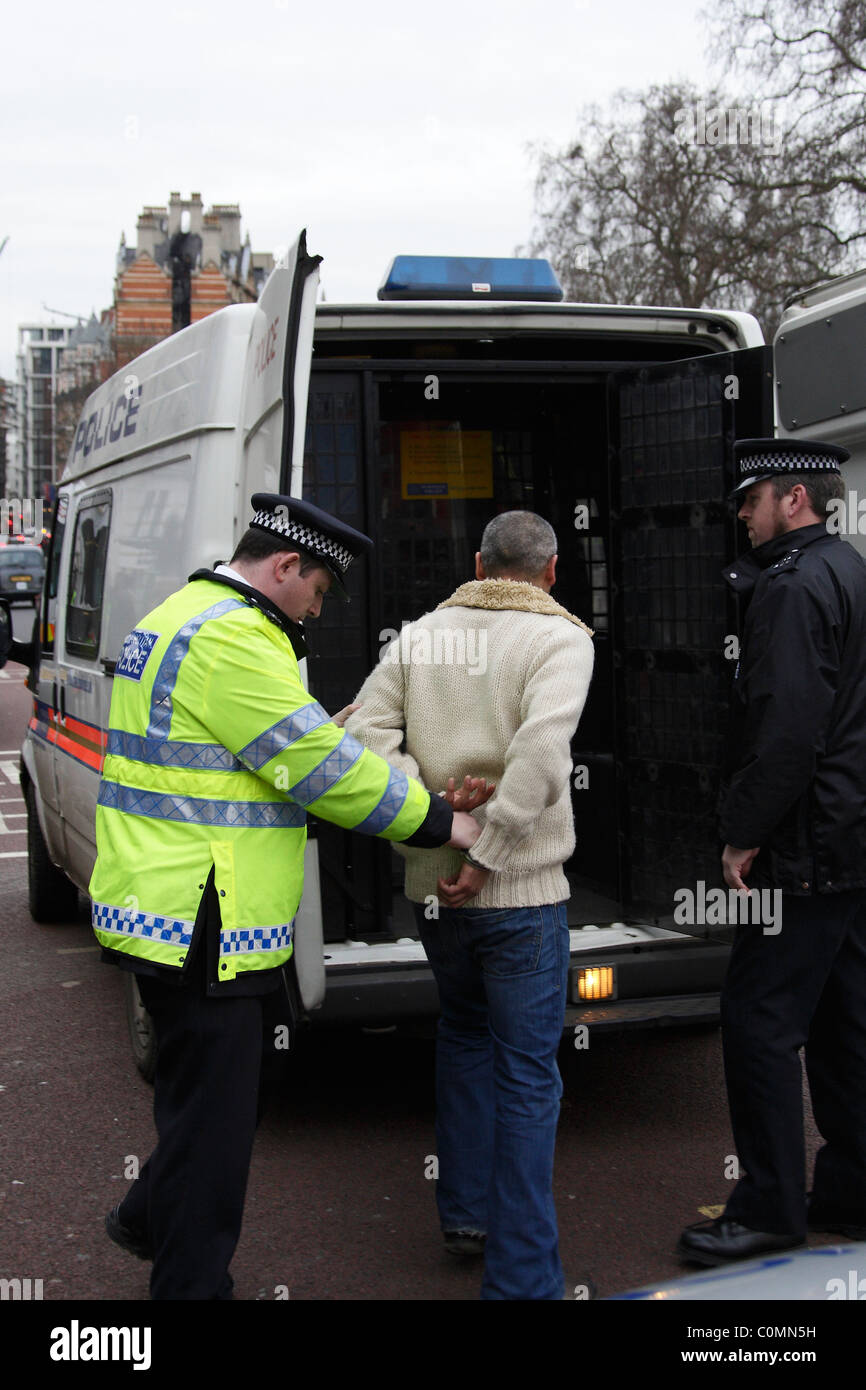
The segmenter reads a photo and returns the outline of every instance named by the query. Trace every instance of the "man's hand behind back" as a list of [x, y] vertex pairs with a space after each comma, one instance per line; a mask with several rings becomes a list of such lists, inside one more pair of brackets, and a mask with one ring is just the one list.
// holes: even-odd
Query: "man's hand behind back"
[[464, 779], [462, 787], [456, 789], [454, 777], [449, 777], [444, 797], [455, 811], [464, 811], [470, 813], [483, 804], [492, 796], [495, 790], [496, 784], [487, 784], [486, 779], [467, 775]]
[[443, 905], [450, 908], [459, 908], [464, 906], [471, 898], [475, 897], [484, 885], [489, 875], [489, 870], [480, 867], [464, 864], [457, 876], [449, 880], [437, 879], [437, 895]]

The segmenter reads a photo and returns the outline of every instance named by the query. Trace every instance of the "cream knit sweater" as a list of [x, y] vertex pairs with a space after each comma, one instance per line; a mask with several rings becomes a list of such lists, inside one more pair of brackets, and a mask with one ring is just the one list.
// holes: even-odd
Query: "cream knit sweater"
[[[474, 813], [483, 828], [471, 856], [493, 872], [468, 907], [492, 909], [557, 902], [570, 896], [562, 866], [575, 846], [570, 790], [570, 745], [587, 696], [595, 657], [590, 629], [533, 584], [502, 579], [467, 582], [433, 612], [404, 627], [355, 697], [363, 706], [345, 724], [349, 733], [435, 793], [444, 790], [450, 775], [460, 784], [467, 773], [497, 783], [494, 796]], [[406, 859], [406, 896], [417, 903], [436, 893], [437, 877], [453, 877], [463, 865], [458, 851], [397, 847]]]

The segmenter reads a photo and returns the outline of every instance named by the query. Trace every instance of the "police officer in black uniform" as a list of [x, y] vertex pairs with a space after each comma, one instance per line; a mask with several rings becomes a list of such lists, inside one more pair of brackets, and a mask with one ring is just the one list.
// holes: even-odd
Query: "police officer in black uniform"
[[[771, 889], [781, 917], [738, 927], [722, 997], [723, 1046], [729, 1105], [741, 1175], [721, 1217], [686, 1228], [677, 1249], [685, 1261], [708, 1266], [805, 1243], [807, 1228], [866, 1238], [866, 562], [840, 534], [844, 489], [839, 467], [850, 455], [839, 447], [804, 439], [740, 440], [734, 448], [740, 481], [734, 493], [753, 548], [725, 571], [740, 603], [742, 643], [735, 679], [732, 734], [720, 805], [724, 877], [730, 889]], [[815, 1121], [825, 1142], [817, 1155], [812, 1190], [807, 1198], [799, 1048], [803, 1047]]]

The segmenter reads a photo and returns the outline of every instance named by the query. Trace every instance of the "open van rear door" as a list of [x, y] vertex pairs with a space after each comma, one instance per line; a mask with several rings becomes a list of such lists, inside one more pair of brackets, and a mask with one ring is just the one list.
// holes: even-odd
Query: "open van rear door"
[[[303, 457], [315, 311], [321, 257], [308, 255], [304, 231], [293, 245], [277, 262], [258, 301], [248, 344], [242, 400], [242, 430], [238, 530], [242, 531], [251, 495], [260, 491], [301, 496]], [[322, 919], [317, 847], [313, 822], [307, 840], [304, 865], [305, 889], [295, 922], [293, 959], [298, 992], [305, 1011], [320, 1006], [325, 996], [325, 975]], [[302, 678], [306, 681], [306, 662], [301, 662]]]
[[304, 231], [277, 262], [259, 298], [248, 344], [242, 402], [242, 466], [239, 473], [241, 484], [238, 506], [244, 516], [251, 494], [259, 490], [301, 496], [303, 453], [319, 266], [322, 258], [308, 255]]
[[[612, 372], [609, 379], [614, 642], [621, 856], [620, 872], [626, 909], [637, 918], [701, 936], [703, 892], [722, 885], [716, 825], [716, 803], [727, 728], [729, 693], [736, 657], [736, 612], [721, 570], [747, 545], [727, 496], [734, 484], [732, 446], [735, 439], [773, 435], [771, 349], [765, 346]], [[683, 889], [690, 893], [699, 921], [673, 915]]]

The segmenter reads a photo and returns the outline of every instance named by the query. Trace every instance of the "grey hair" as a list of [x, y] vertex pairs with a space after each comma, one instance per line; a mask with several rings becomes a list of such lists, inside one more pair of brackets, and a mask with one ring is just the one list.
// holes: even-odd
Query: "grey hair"
[[535, 513], [527, 511], [509, 511], [498, 515], [489, 522], [483, 533], [480, 548], [481, 561], [485, 572], [491, 578], [506, 574], [532, 580], [543, 571], [549, 561], [557, 552], [557, 540], [554, 530], [547, 521]]

